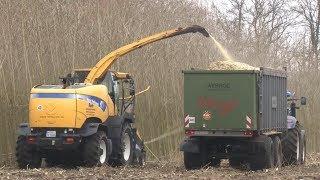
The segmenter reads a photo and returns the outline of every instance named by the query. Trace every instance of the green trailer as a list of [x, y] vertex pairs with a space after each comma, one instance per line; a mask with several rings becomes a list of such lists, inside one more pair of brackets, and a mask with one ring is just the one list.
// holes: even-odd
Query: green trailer
[[297, 99], [287, 95], [287, 75], [286, 71], [282, 71], [264, 68], [258, 70], [225, 70], [221, 71], [205, 70], [193, 70], [183, 71], [184, 77], [184, 125], [186, 137], [180, 148], [184, 153], [184, 161], [186, 169], [196, 169], [207, 165], [218, 166], [222, 159], [229, 159], [230, 166], [238, 167], [244, 164], [249, 164], [252, 169], [270, 168], [276, 166], [293, 163], [300, 164], [305, 162], [305, 132], [295, 116], [297, 107], [296, 103], [299, 99], [300, 104], [305, 104], [305, 98]]

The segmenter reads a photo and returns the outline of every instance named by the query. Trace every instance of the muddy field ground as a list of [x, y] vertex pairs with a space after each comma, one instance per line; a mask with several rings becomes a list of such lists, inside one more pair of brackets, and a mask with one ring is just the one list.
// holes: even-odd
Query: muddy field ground
[[308, 155], [308, 160], [305, 165], [297, 166], [290, 166], [274, 169], [263, 170], [255, 172], [243, 169], [233, 169], [229, 167], [227, 161], [224, 161], [220, 168], [204, 168], [200, 170], [190, 171], [186, 171], [183, 166], [182, 162], [147, 162], [145, 166], [141, 167], [119, 167], [115, 168], [107, 166], [92, 168], [87, 168], [81, 167], [73, 168], [59, 167], [35, 169], [21, 170], [13, 166], [9, 167], [6, 166], [0, 167], [0, 179], [320, 179], [320, 153], [316, 154]]

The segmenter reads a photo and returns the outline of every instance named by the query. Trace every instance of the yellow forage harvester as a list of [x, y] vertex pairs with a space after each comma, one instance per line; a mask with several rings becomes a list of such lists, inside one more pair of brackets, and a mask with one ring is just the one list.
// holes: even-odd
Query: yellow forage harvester
[[20, 125], [19, 130], [16, 151], [16, 155], [17, 163], [20, 168], [36, 168], [40, 167], [42, 158], [45, 158], [47, 164], [52, 165], [67, 162], [76, 162], [88, 166], [92, 166], [101, 165], [107, 163], [114, 165], [143, 164], [146, 154], [143, 141], [134, 126], [135, 120], [135, 96], [140, 93], [136, 93], [134, 80], [130, 74], [110, 71], [112, 64], [120, 57], [134, 50], [154, 42], [179, 35], [198, 32], [209, 38], [209, 35], [203, 27], [195, 26], [174, 29], [162, 32], [139, 40], [113, 51], [104, 57], [93, 67], [89, 69], [82, 69], [76, 70], [65, 77], [61, 78], [63, 84], [57, 85], [38, 85], [32, 88], [30, 96], [29, 115], [29, 122]]

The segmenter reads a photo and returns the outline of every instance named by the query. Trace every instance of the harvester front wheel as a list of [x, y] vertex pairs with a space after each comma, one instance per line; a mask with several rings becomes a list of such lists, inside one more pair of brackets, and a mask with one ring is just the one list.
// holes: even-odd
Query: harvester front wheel
[[26, 136], [19, 136], [17, 141], [16, 152], [16, 158], [18, 166], [18, 167], [23, 169], [28, 168], [39, 168], [41, 165], [41, 157], [39, 152], [29, 144], [28, 145]]
[[85, 165], [90, 167], [95, 166], [99, 166], [105, 164], [108, 160], [108, 145], [107, 140], [106, 133], [102, 131], [98, 131], [97, 133], [88, 137], [84, 140], [83, 149], [83, 157], [84, 163]]
[[121, 134], [120, 144], [120, 148], [119, 157], [116, 164], [119, 165], [128, 165], [132, 164], [133, 160], [134, 143], [133, 140], [133, 132], [131, 127], [129, 123], [125, 123], [123, 126]]

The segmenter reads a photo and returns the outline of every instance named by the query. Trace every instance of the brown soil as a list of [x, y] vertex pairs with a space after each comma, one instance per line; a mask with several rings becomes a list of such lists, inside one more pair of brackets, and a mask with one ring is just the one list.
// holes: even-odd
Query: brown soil
[[159, 163], [153, 162], [148, 162], [144, 167], [121, 167], [115, 168], [107, 166], [92, 168], [86, 168], [82, 167], [78, 168], [70, 168], [72, 169], [58, 167], [52, 168], [46, 168], [26, 170], [20, 170], [14, 167], [0, 167], [0, 179], [320, 179], [320, 154], [314, 154], [309, 156], [306, 165], [296, 166], [289, 166], [277, 169], [272, 169], [254, 172], [246, 170], [233, 169], [229, 167], [227, 161], [223, 162], [220, 168], [204, 168], [200, 170], [188, 171], [185, 170], [182, 163], [166, 162]]

